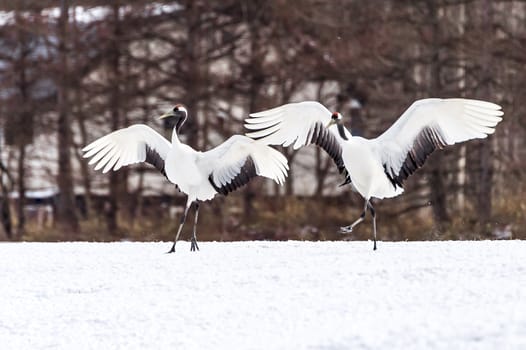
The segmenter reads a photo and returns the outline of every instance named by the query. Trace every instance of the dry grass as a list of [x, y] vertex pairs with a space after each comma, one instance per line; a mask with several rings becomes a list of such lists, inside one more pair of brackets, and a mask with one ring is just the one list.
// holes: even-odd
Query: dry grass
[[[283, 198], [267, 198], [253, 203], [254, 209], [252, 218], [245, 218], [242, 212], [242, 196], [232, 196], [225, 199], [203, 204], [199, 212], [198, 239], [204, 241], [217, 240], [221, 241], [240, 240], [340, 240], [344, 239], [363, 240], [372, 239], [372, 227], [369, 213], [364, 223], [356, 228], [352, 235], [344, 235], [338, 232], [340, 226], [348, 225], [359, 216], [361, 209], [361, 201], [345, 197], [316, 199], [299, 197]], [[521, 195], [495, 202], [493, 219], [484, 226], [477, 222], [475, 213], [469, 208], [452, 216], [452, 221], [441, 225], [438, 229], [433, 222], [429, 208], [420, 209], [401, 215], [390, 215], [394, 211], [387, 200], [377, 204], [379, 240], [428, 240], [489, 239], [496, 238], [491, 234], [497, 230], [509, 229], [513, 234], [513, 238], [525, 239], [526, 209], [526, 201]], [[52, 226], [38, 226], [34, 221], [29, 221], [24, 234], [18, 236], [18, 240], [31, 241], [59, 241], [70, 240], [103, 241], [129, 240], [144, 241], [172, 240], [179, 223], [179, 212], [175, 217], [171, 217], [164, 211], [160, 211], [155, 215], [149, 215], [119, 218], [119, 231], [110, 235], [102, 217], [82, 220], [80, 232], [74, 234], [61, 232]], [[181, 238], [188, 239], [191, 235], [194, 218], [193, 209], [188, 216]]]

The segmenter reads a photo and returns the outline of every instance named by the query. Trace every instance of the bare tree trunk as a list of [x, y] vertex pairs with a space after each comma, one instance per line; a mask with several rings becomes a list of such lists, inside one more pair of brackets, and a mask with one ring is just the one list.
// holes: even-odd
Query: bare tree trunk
[[203, 82], [201, 78], [201, 47], [202, 36], [201, 35], [201, 9], [198, 2], [191, 0], [186, 0], [187, 29], [188, 28], [185, 50], [186, 52], [187, 67], [185, 83], [185, 94], [183, 101], [191, 115], [185, 123], [183, 134], [186, 135], [186, 143], [194, 148], [198, 148], [198, 133], [199, 129], [198, 110], [198, 102], [200, 101]]
[[[486, 140], [472, 141], [468, 147], [471, 159], [470, 163], [472, 168], [471, 184], [474, 191], [475, 207], [477, 214], [478, 223], [484, 228], [491, 218], [492, 210], [493, 175], [494, 171], [491, 154], [492, 152], [492, 137]], [[492, 39], [494, 35], [492, 23], [493, 19], [493, 12], [492, 1], [484, 0], [481, 6], [482, 13], [479, 20], [480, 22], [479, 27], [482, 32], [485, 39], [482, 44], [483, 50], [481, 50], [483, 56], [480, 63], [482, 76], [479, 85], [478, 93], [481, 99], [491, 99], [492, 93], [491, 88], [492, 78], [495, 73], [491, 61], [491, 47], [493, 43]]]
[[23, 235], [25, 228], [25, 215], [24, 210], [26, 198], [25, 195], [26, 190], [25, 183], [25, 164], [26, 150], [26, 146], [22, 144], [19, 147], [19, 155], [17, 163], [18, 182], [18, 191], [17, 214], [17, 236], [20, 237]]
[[[77, 162], [80, 168], [81, 183], [84, 193], [82, 207], [77, 207], [77, 214], [82, 216], [85, 220], [91, 218], [92, 212], [92, 203], [91, 180], [88, 163], [84, 158], [81, 150], [83, 146], [89, 143], [88, 131], [86, 125], [87, 117], [86, 117], [84, 101], [88, 95], [85, 92], [86, 87], [82, 85], [82, 80], [80, 77], [74, 81], [69, 80], [68, 86], [72, 93], [71, 100], [71, 105], [70, 112], [75, 120], [80, 137], [80, 144], [73, 143], [74, 148], [73, 155]], [[75, 53], [75, 57], [82, 54], [83, 47], [82, 36], [80, 32], [83, 25], [78, 23], [75, 11], [73, 11], [70, 23], [71, 30], [70, 32], [69, 41], [71, 44], [71, 51]]]
[[[252, 180], [246, 186], [243, 192], [243, 197], [244, 217], [247, 221], [251, 219], [253, 215], [253, 206], [252, 201], [256, 196], [256, 192], [254, 188], [254, 184]], [[249, 100], [249, 110], [252, 111], [256, 110], [256, 103], [258, 96], [259, 90], [259, 86], [252, 79]]]
[[26, 146], [32, 142], [33, 132], [33, 116], [31, 111], [29, 87], [28, 58], [31, 52], [28, 43], [28, 37], [27, 33], [24, 29], [25, 24], [21, 17], [20, 13], [16, 10], [15, 19], [18, 27], [17, 36], [19, 46], [20, 54], [15, 66], [17, 71], [17, 87], [20, 99], [16, 101], [20, 106], [17, 118], [14, 118], [12, 125], [13, 129], [8, 131], [5, 136], [10, 139], [9, 142], [18, 148], [17, 171], [17, 181], [18, 199], [16, 208], [17, 218], [17, 223], [16, 236], [20, 237], [24, 234], [26, 220], [24, 210], [26, 200], [26, 175], [25, 170]]
[[[260, 91], [264, 81], [262, 62], [263, 58], [264, 58], [261, 51], [260, 44], [258, 26], [259, 21], [256, 18], [249, 23], [250, 39], [250, 64], [251, 70], [250, 85], [248, 94], [249, 101], [248, 106], [249, 112], [255, 111], [259, 109], [257, 104], [260, 96]], [[249, 220], [253, 215], [253, 206], [252, 201], [256, 196], [256, 192], [254, 188], [254, 183], [250, 182], [246, 187], [243, 193], [244, 215], [245, 220]]]
[[[479, 154], [479, 159], [481, 171], [480, 173], [479, 184], [477, 191], [477, 204], [478, 220], [480, 224], [485, 224], [491, 219], [492, 207], [493, 174], [494, 172], [491, 154], [492, 148], [492, 142], [493, 138], [480, 143]], [[494, 36], [492, 22], [493, 24], [493, 12], [492, 1], [484, 0], [483, 7], [483, 20], [484, 28], [486, 28], [488, 40], [483, 42], [484, 51], [483, 63], [484, 71], [486, 75], [482, 83], [481, 97], [488, 98], [492, 95], [491, 83], [492, 77], [495, 73], [491, 61], [491, 53], [490, 49], [492, 44], [491, 38]]]
[[[446, 155], [442, 152], [438, 152], [430, 157], [428, 167], [430, 170], [429, 185], [430, 183], [430, 200], [432, 204], [433, 215], [435, 224], [440, 230], [444, 224], [450, 221], [450, 218], [447, 209], [446, 184], [445, 185], [446, 172], [444, 159]], [[438, 95], [442, 92], [441, 72], [440, 49], [440, 38], [441, 40], [440, 28], [439, 7], [432, 1], [427, 3], [430, 17], [432, 21], [432, 33], [433, 37], [431, 51], [431, 61], [430, 65], [431, 74], [430, 91], [431, 95]]]
[[[0, 159], [0, 188], [2, 196], [0, 203], [0, 216], [3, 228], [6, 235], [8, 239], [12, 239], [13, 237], [12, 222], [10, 205], [9, 192], [11, 192], [13, 184], [13, 180], [9, 171], [3, 162]], [[5, 178], [7, 178], [7, 184], [5, 179]]]
[[[91, 184], [91, 180], [89, 172], [89, 168], [88, 164], [78, 151], [77, 157], [79, 161], [80, 168], [82, 180], [82, 184], [84, 191], [84, 197], [85, 213], [84, 211], [85, 218], [90, 218], [91, 214], [92, 201]], [[75, 101], [79, 109], [77, 109], [76, 113], [77, 117], [77, 122], [80, 134], [81, 140], [81, 145], [88, 145], [88, 136], [85, 121], [86, 123], [85, 117], [83, 113], [80, 109], [80, 106], [82, 102], [81, 96], [81, 92], [77, 89], [75, 92]]]
[[[112, 6], [113, 33], [112, 40], [112, 47], [109, 53], [111, 82], [112, 86], [111, 91], [110, 104], [111, 126], [112, 130], [118, 130], [121, 126], [121, 121], [122, 101], [121, 90], [122, 76], [120, 64], [121, 59], [120, 42], [122, 34], [119, 11], [120, 11], [120, 5], [117, 0]], [[105, 209], [106, 217], [106, 223], [108, 231], [111, 235], [116, 235], [118, 231], [118, 216], [121, 208], [121, 200], [125, 201], [127, 194], [127, 169], [125, 168], [118, 171], [110, 171], [109, 188], [109, 196], [107, 205]]]
[[58, 166], [59, 169], [57, 181], [59, 190], [59, 197], [57, 203], [57, 212], [58, 222], [61, 228], [65, 231], [66, 235], [69, 239], [74, 239], [79, 227], [75, 206], [71, 160], [71, 154], [72, 138], [68, 93], [69, 89], [67, 36], [69, 19], [68, 14], [69, 9], [68, 0], [61, 0], [61, 14], [59, 20], [59, 43], [60, 75], [58, 85]]
[[286, 182], [285, 183], [285, 195], [286, 197], [290, 197], [294, 195], [294, 169], [293, 167], [294, 159], [298, 151], [294, 151], [291, 147], [287, 147], [282, 149], [282, 153], [287, 159], [289, 166], [288, 177]]

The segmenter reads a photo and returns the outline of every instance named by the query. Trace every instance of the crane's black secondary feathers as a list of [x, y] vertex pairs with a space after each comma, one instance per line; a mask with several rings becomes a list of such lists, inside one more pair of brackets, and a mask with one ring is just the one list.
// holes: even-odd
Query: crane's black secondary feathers
[[209, 181], [217, 192], [222, 194], [226, 196], [228, 193], [232, 192], [241, 187], [245, 185], [253, 178], [257, 176], [256, 167], [254, 162], [252, 158], [248, 157], [245, 162], [243, 166], [240, 168], [240, 172], [227, 183], [222, 185], [217, 185], [214, 180], [213, 175], [214, 174], [210, 174]]
[[315, 144], [324, 149], [333, 160], [337, 167], [340, 174], [343, 174], [345, 177], [345, 184], [350, 183], [350, 178], [344, 164], [342, 156], [342, 149], [338, 141], [334, 135], [320, 122], [316, 122], [311, 128], [307, 139], [309, 143]]
[[146, 144], [146, 157], [145, 162], [146, 162], [152, 165], [158, 170], [166, 177], [167, 177], [165, 170], [165, 162], [164, 160], [157, 151]]
[[383, 164], [385, 173], [388, 178], [395, 188], [403, 186], [403, 182], [412, 174], [421, 167], [422, 167], [429, 155], [437, 149], [443, 149], [447, 144], [443, 139], [439, 132], [430, 127], [425, 127], [416, 137], [412, 147], [410, 148], [402, 165], [397, 174], [394, 169], [387, 169], [386, 164]]

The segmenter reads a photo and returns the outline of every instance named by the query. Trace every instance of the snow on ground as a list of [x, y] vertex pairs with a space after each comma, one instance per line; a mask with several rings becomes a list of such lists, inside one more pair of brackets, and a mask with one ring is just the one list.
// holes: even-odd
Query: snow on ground
[[190, 253], [188, 242], [180, 242], [176, 254], [165, 254], [171, 243], [0, 243], [0, 341], [2, 349], [382, 349], [526, 349], [526, 242], [516, 241], [380, 243], [378, 251], [372, 251], [372, 242], [239, 242], [231, 243], [201, 242], [201, 252]]

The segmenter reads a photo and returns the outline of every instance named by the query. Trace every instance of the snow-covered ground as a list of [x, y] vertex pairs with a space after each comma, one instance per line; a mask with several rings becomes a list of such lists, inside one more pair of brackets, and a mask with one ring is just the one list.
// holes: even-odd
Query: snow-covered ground
[[526, 241], [380, 243], [378, 251], [373, 251], [371, 242], [292, 242], [270, 242], [200, 243], [201, 252], [191, 253], [187, 242], [180, 242], [176, 254], [165, 254], [171, 243], [0, 243], [0, 349], [353, 349], [526, 349]]

